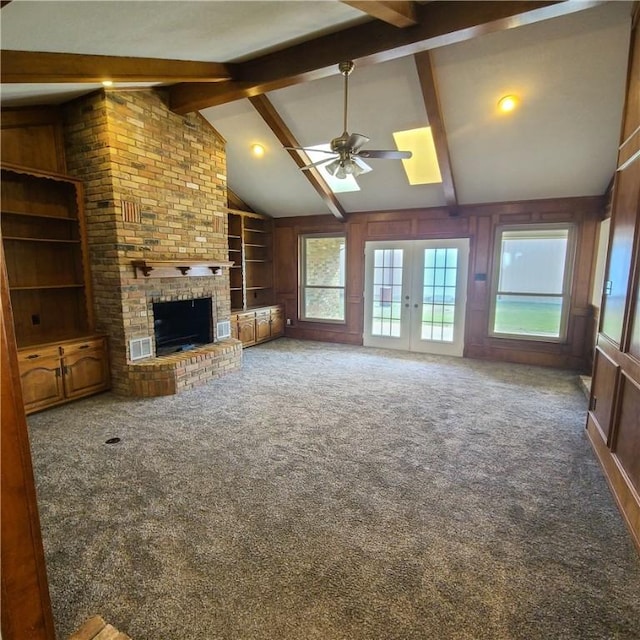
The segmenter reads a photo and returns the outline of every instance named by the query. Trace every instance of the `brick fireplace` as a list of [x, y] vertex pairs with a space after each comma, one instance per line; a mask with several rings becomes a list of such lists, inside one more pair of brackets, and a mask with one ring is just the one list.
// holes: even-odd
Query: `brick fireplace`
[[[153, 303], [211, 297], [211, 326], [230, 318], [229, 275], [227, 267], [202, 272], [195, 269], [142, 271], [133, 267], [133, 262], [193, 264], [225, 264], [227, 257], [226, 172], [224, 141], [199, 114], [176, 115], [167, 108], [165, 96], [161, 89], [126, 92], [100, 91], [72, 102], [65, 109], [65, 149], [69, 173], [82, 179], [85, 186], [85, 209], [97, 329], [109, 335], [113, 390], [119, 394], [148, 396], [176, 393], [241, 366], [241, 345], [237, 340], [227, 339], [166, 356], [155, 357]], [[151, 337], [153, 355], [143, 360], [131, 360], [130, 340]]]

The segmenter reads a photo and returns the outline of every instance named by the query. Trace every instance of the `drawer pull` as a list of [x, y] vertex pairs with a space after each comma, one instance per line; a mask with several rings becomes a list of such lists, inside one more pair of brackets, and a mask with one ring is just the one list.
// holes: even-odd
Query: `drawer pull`
[[32, 354], [27, 356], [27, 359], [35, 359], [41, 356], [38, 355], [40, 354]]
[[84, 344], [77, 348], [81, 349], [85, 349], [90, 348], [90, 345], [88, 344]]

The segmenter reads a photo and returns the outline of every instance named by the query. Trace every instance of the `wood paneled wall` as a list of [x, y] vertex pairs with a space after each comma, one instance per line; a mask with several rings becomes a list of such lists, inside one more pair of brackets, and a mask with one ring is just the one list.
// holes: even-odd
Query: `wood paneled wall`
[[[364, 250], [365, 242], [375, 240], [397, 240], [469, 237], [471, 246], [467, 299], [465, 342], [465, 356], [566, 368], [586, 369], [593, 338], [591, 327], [590, 289], [597, 224], [603, 213], [604, 199], [599, 197], [555, 199], [463, 206], [457, 216], [451, 217], [445, 208], [351, 214], [345, 225], [329, 216], [275, 219], [274, 247], [276, 299], [285, 306], [285, 318], [291, 319], [292, 324], [286, 328], [286, 334], [292, 337], [357, 344], [361, 344], [363, 330]], [[546, 223], [568, 222], [576, 224], [578, 237], [567, 341], [561, 344], [490, 337], [488, 333], [491, 285], [496, 227], [503, 224]], [[347, 238], [346, 324], [342, 325], [300, 321], [298, 313], [298, 242], [301, 234], [345, 231]]]
[[640, 25], [640, 5], [637, 4], [629, 70], [626, 106], [614, 188], [607, 264], [599, 330], [595, 352], [590, 407], [587, 422], [587, 431], [621, 510], [640, 550]]
[[1, 156], [3, 162], [61, 174], [66, 173], [61, 113], [57, 107], [47, 107], [21, 108], [6, 108], [2, 110], [1, 133]]

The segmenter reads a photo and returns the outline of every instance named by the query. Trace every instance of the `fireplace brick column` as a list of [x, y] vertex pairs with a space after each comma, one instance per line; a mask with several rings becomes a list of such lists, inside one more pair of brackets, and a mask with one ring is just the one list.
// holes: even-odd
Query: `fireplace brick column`
[[[140, 378], [141, 366], [162, 368], [167, 363], [160, 358], [131, 363], [128, 345], [132, 338], [154, 336], [152, 302], [212, 296], [213, 301], [212, 322], [228, 320], [230, 315], [229, 276], [226, 268], [220, 276], [161, 278], [137, 277], [131, 265], [132, 260], [227, 260], [226, 159], [223, 139], [199, 114], [178, 115], [168, 110], [165, 92], [156, 90], [121, 92], [103, 90], [77, 100], [65, 107], [65, 149], [69, 173], [82, 179], [85, 186], [85, 206], [93, 292], [98, 330], [109, 335], [113, 390], [123, 395], [154, 395], [141, 392]], [[231, 361], [221, 368], [228, 370], [240, 367], [241, 349], [233, 346]], [[215, 375], [212, 369], [208, 374], [194, 371], [190, 377], [198, 382]], [[188, 381], [175, 387], [175, 392], [192, 384]]]

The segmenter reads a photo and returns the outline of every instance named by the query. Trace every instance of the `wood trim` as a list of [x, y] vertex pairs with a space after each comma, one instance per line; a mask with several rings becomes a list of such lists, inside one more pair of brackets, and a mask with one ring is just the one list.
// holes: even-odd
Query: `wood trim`
[[205, 83], [229, 80], [232, 76], [231, 67], [222, 63], [210, 62], [79, 54], [2, 50], [0, 54], [0, 70], [2, 83], [53, 83], [100, 82], [107, 79], [117, 82], [180, 82]]
[[246, 203], [233, 191], [227, 187], [227, 198], [228, 208], [231, 209], [239, 210], [243, 212], [254, 212], [253, 208]]
[[415, 2], [408, 0], [395, 0], [391, 1], [377, 0], [340, 0], [345, 4], [361, 11], [372, 17], [385, 22], [399, 28], [405, 28], [417, 24], [415, 6]]
[[0, 167], [14, 172], [36, 177], [50, 179], [55, 181], [64, 182], [76, 185], [77, 188], [82, 189], [83, 181], [78, 178], [64, 174], [36, 169], [10, 163], [0, 162]]
[[418, 53], [422, 51], [471, 39], [486, 34], [529, 24], [587, 9], [601, 3], [596, 0], [587, 0], [583, 2], [487, 1], [462, 0], [455, 2], [431, 2], [416, 6], [417, 24], [407, 29], [400, 29], [380, 21], [373, 21], [314, 39], [237, 65], [233, 69], [233, 80], [215, 85], [188, 83], [177, 84], [169, 89], [170, 108], [177, 113], [182, 114], [250, 97], [303, 82], [338, 74], [337, 65], [343, 60], [354, 60], [360, 66], [382, 62]]
[[[300, 147], [299, 143], [291, 131], [287, 126], [273, 105], [265, 95], [249, 96], [250, 102], [284, 147]], [[346, 213], [336, 197], [316, 167], [302, 172], [321, 198], [331, 213], [338, 219], [342, 221], [346, 220]], [[300, 168], [312, 163], [304, 151], [288, 150], [289, 155]]]
[[451, 215], [458, 215], [458, 203], [455, 185], [441, 105], [430, 52], [424, 51], [414, 56], [415, 63], [421, 88], [429, 125], [431, 127], [437, 159], [442, 179], [442, 184], [445, 195], [445, 199]]
[[55, 635], [40, 527], [26, 420], [24, 410], [9, 292], [3, 252], [0, 245], [1, 272], [0, 276], [2, 325], [0, 330], [2, 375], [1, 380], [2, 421], [1, 474], [1, 615], [1, 635], [6, 639], [55, 640]]

